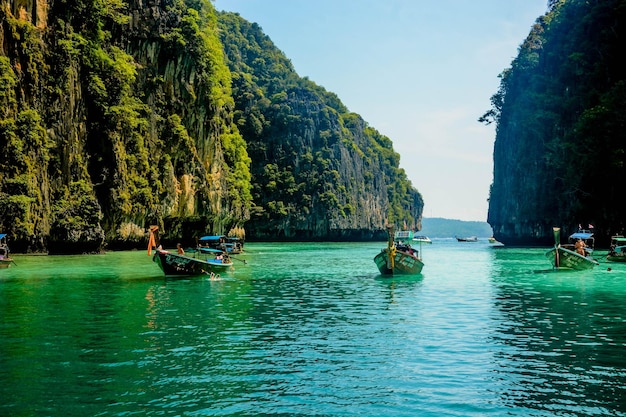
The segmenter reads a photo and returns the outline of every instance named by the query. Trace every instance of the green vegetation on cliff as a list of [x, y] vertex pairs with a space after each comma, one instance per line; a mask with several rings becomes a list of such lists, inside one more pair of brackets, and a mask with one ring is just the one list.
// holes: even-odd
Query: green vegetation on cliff
[[218, 20], [222, 28], [220, 33], [233, 79], [233, 92], [236, 104], [235, 121], [247, 141], [252, 163], [254, 210], [246, 228], [251, 235], [258, 238], [311, 239], [359, 239], [371, 237], [372, 231], [382, 231], [387, 221], [401, 225], [405, 220], [410, 227], [418, 227], [423, 207], [422, 199], [399, 167], [399, 156], [393, 149], [391, 140], [370, 127], [360, 116], [349, 112], [336, 95], [297, 75], [289, 60], [272, 43], [257, 24], [248, 22], [235, 13], [220, 13]]
[[159, 224], [162, 238], [192, 238], [190, 230], [225, 232], [246, 222], [251, 201], [250, 164], [245, 142], [233, 122], [234, 103], [230, 92], [230, 73], [223, 59], [222, 46], [216, 34], [216, 15], [209, 1], [168, 1], [157, 14], [153, 8], [136, 4], [133, 9], [123, 0], [104, 2], [85, 0], [50, 3], [46, 20], [14, 1], [0, 9], [1, 36], [0, 77], [3, 81], [0, 93], [0, 142], [5, 144], [0, 151], [0, 230], [10, 234], [14, 250], [45, 250], [84, 251], [99, 250], [105, 241], [111, 247], [122, 247], [145, 241], [145, 228], [150, 224]]
[[349, 112], [336, 96], [295, 73], [289, 61], [255, 25], [231, 14], [217, 14], [209, 0], [168, 0], [158, 3], [82, 0], [26, 2], [5, 0], [0, 3], [0, 232], [9, 233], [13, 251], [87, 252], [144, 245], [148, 225], [159, 225], [159, 236], [166, 244], [179, 241], [189, 244], [203, 234], [247, 231], [250, 238], [307, 239], [338, 239], [367, 238], [384, 231], [386, 221], [418, 227], [423, 205], [421, 196], [409, 183], [389, 140], [355, 114]]
[[482, 121], [497, 122], [497, 134], [494, 152], [494, 181], [491, 189], [488, 220], [497, 239], [506, 243], [551, 243], [553, 225], [572, 231], [580, 224], [593, 224], [602, 239], [625, 230], [626, 220], [621, 211], [624, 190], [620, 180], [626, 177], [626, 69], [622, 55], [626, 41], [626, 0], [587, 1], [581, 0], [551, 1], [551, 10], [537, 21], [509, 69], [502, 73], [500, 89], [492, 98], [493, 108], [483, 116]]

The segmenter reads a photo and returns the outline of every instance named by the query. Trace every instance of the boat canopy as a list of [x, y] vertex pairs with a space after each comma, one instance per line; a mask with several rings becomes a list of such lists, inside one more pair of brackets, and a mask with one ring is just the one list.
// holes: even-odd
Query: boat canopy
[[412, 239], [413, 237], [413, 231], [405, 230], [401, 231], [397, 231], [395, 234], [395, 239]]
[[6, 237], [8, 235], [6, 234], [0, 234], [0, 239], [2, 239]]
[[579, 230], [579, 231], [571, 235], [570, 234], [570, 239], [575, 240], [580, 239], [585, 240], [589, 239], [593, 237], [593, 233], [589, 231], [585, 230]]
[[226, 236], [222, 235], [211, 235], [209, 236], [204, 236], [199, 238], [199, 241], [208, 242], [216, 242], [220, 241], [221, 238], [226, 239]]

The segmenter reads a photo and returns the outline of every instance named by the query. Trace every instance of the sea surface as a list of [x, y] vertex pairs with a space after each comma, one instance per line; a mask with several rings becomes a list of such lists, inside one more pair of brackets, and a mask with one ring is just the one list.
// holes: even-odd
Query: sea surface
[[592, 271], [554, 271], [543, 253], [549, 248], [509, 248], [490, 244], [483, 238], [476, 243], [434, 238], [433, 244], [420, 247], [426, 265], [419, 276], [387, 278], [380, 276], [372, 259], [386, 243], [247, 243], [233, 271], [214, 278], [166, 279], [145, 251], [111, 252], [101, 255], [63, 256], [14, 256], [17, 265], [0, 271], [0, 416], [500, 416], [626, 416], [626, 265], [604, 261]]

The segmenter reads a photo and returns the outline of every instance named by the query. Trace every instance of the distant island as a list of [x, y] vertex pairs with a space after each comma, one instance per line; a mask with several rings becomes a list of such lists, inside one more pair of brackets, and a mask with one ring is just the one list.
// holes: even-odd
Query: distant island
[[422, 229], [417, 233], [432, 238], [449, 238], [475, 236], [479, 238], [487, 238], [492, 236], [492, 228], [487, 222], [473, 221], [468, 221], [439, 218], [422, 218]]

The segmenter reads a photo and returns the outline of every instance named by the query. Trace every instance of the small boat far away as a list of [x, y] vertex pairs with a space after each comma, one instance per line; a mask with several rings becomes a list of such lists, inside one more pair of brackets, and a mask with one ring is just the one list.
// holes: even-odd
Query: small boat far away
[[432, 244], [432, 240], [429, 237], [422, 235], [418, 236], [414, 236], [411, 240], [416, 241], [422, 243]]
[[0, 234], [0, 268], [10, 268], [11, 264], [15, 264], [14, 260], [10, 257], [10, 253], [9, 248], [7, 243], [6, 234]]
[[616, 235], [611, 237], [611, 241], [610, 250], [606, 258], [608, 261], [615, 262], [626, 262], [626, 237], [620, 235]]
[[478, 240], [476, 236], [471, 236], [469, 237], [456, 237], [457, 241], [462, 242], [477, 242]]
[[394, 225], [387, 226], [388, 238], [387, 247], [382, 249], [380, 253], [375, 256], [374, 260], [379, 270], [382, 275], [409, 274], [420, 274], [424, 265], [419, 255], [419, 252], [411, 247], [408, 243], [405, 243], [399, 239], [411, 240], [413, 236], [411, 231], [399, 231], [394, 234]]
[[555, 241], [555, 246], [544, 254], [556, 269], [567, 268], [565, 269], [584, 270], [590, 269], [599, 264], [591, 255], [594, 248], [595, 239], [592, 232], [588, 230], [579, 230], [575, 233], [569, 236], [567, 244], [560, 245], [560, 228], [554, 227], [553, 230]]

